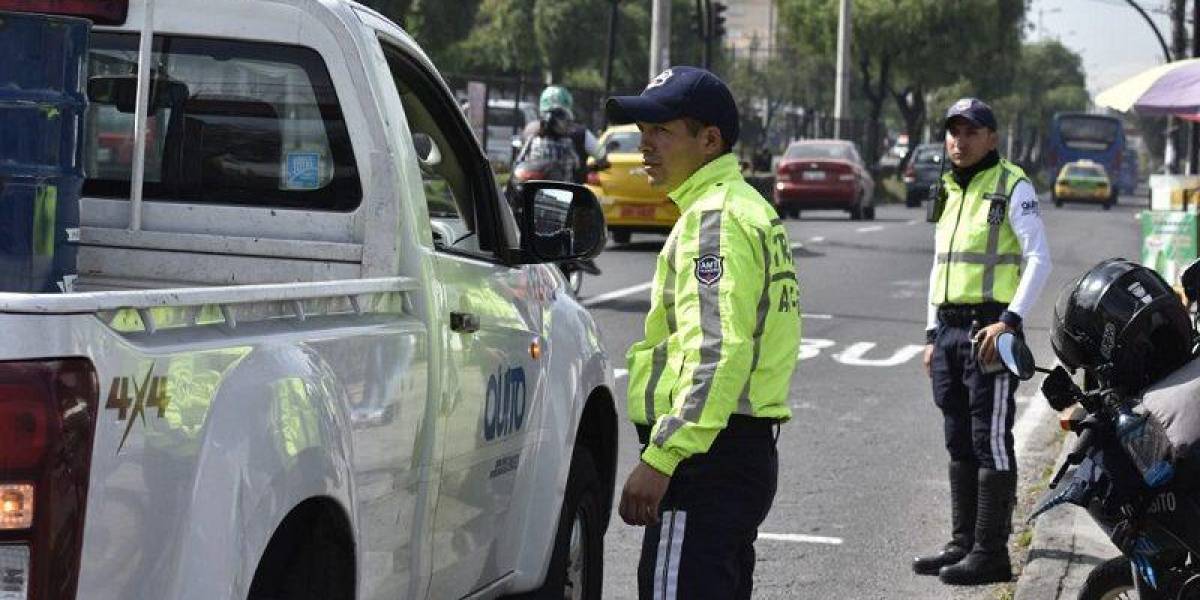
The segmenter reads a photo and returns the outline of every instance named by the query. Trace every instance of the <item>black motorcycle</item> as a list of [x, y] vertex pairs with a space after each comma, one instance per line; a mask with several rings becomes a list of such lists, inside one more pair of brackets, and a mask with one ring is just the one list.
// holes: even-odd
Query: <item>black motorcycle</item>
[[[1078, 596], [1082, 600], [1129, 598], [1176, 600], [1200, 600], [1200, 488], [1196, 474], [1176, 473], [1165, 457], [1170, 453], [1164, 433], [1154, 420], [1143, 420], [1135, 410], [1138, 400], [1110, 388], [1081, 389], [1062, 366], [1049, 369], [1036, 366], [1029, 349], [1020, 337], [1007, 333], [998, 337], [997, 346], [1004, 364], [1018, 377], [1027, 381], [1037, 372], [1047, 373], [1040, 390], [1055, 411], [1073, 410], [1062, 423], [1079, 437], [1029, 517], [1029, 521], [1062, 504], [1073, 504], [1085, 508], [1123, 554], [1099, 565], [1090, 572]], [[1200, 268], [1198, 260], [1185, 271], [1183, 279], [1189, 307], [1200, 297]]]
[[[511, 174], [504, 191], [515, 213], [520, 214], [517, 199], [524, 184], [529, 181], [544, 180], [570, 181], [570, 178], [563, 175], [553, 161], [542, 159], [528, 159], [526, 148], [522, 148], [514, 162]], [[584, 273], [597, 276], [602, 272], [591, 258], [587, 259], [573, 259], [556, 263], [560, 270], [567, 279], [569, 288], [577, 298], [582, 287]]]

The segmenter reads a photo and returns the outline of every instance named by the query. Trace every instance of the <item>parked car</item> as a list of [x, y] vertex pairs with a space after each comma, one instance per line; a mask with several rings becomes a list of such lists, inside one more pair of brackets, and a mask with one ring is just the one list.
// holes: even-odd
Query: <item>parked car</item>
[[852, 220], [874, 219], [874, 182], [853, 142], [830, 139], [792, 141], [777, 166], [773, 203], [781, 217], [791, 216], [798, 218], [802, 210], [825, 209], [838, 209], [848, 211]]
[[[487, 103], [486, 124], [487, 135], [484, 143], [486, 155], [492, 163], [497, 165], [510, 166], [519, 143], [515, 143], [513, 139], [518, 139], [526, 125], [538, 118], [535, 104], [527, 101], [516, 102], [511, 99], [490, 98]], [[464, 113], [470, 114], [470, 103], [464, 102], [462, 106]]]
[[633, 232], [668, 234], [679, 216], [678, 208], [661, 189], [652, 188], [642, 164], [642, 154], [638, 149], [642, 135], [635, 124], [612, 126], [603, 132], [599, 138], [600, 156], [589, 160], [588, 186], [600, 201], [612, 240], [618, 243], [628, 243]]
[[1079, 160], [1067, 164], [1060, 172], [1055, 182], [1052, 197], [1055, 206], [1061, 207], [1066, 200], [1101, 202], [1104, 209], [1108, 210], [1117, 200], [1117, 193], [1108, 174], [1101, 164], [1088, 160]]
[[942, 144], [932, 143], [918, 146], [904, 171], [902, 178], [906, 188], [906, 196], [905, 203], [906, 207], [918, 207], [928, 196], [930, 188], [937, 180], [942, 172], [943, 150]]

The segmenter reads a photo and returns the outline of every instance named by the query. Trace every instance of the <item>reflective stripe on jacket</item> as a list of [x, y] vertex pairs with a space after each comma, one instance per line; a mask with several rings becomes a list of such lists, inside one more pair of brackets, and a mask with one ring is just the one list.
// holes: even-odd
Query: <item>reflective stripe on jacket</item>
[[679, 462], [693, 454], [706, 452], [732, 413], [787, 421], [791, 416], [788, 393], [800, 340], [799, 289], [788, 236], [773, 208], [741, 176], [736, 156], [729, 153], [706, 164], [670, 194], [682, 212], [657, 259], [650, 309], [645, 323], [645, 338], [629, 349], [628, 414], [635, 424], [653, 425], [650, 442], [641, 458], [660, 472], [671, 475]]
[[1002, 158], [998, 164], [975, 175], [964, 192], [949, 172], [944, 176], [943, 181], [948, 195], [944, 211], [936, 226], [936, 252], [937, 268], [933, 298], [940, 304], [977, 304], [987, 302], [1009, 303], [1013, 298], [1019, 285], [1022, 254], [1020, 244], [1007, 219], [1008, 202], [1017, 183], [1027, 177], [1021, 169]]

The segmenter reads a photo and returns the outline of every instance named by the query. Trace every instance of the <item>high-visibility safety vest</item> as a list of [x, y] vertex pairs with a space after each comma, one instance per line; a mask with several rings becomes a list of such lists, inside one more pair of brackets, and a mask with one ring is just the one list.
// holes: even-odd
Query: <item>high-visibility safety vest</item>
[[653, 426], [642, 460], [668, 476], [684, 458], [707, 451], [732, 414], [782, 420], [792, 417], [787, 393], [797, 358], [801, 327], [798, 283], [787, 233], [773, 208], [742, 178], [736, 156], [727, 153], [703, 166], [669, 195], [682, 213], [657, 258], [650, 309], [645, 322], [645, 338], [632, 346], [627, 355], [629, 368], [628, 413], [633, 423]]
[[1008, 207], [1013, 190], [1019, 181], [1027, 178], [1021, 169], [1002, 158], [997, 165], [975, 174], [964, 191], [949, 172], [943, 178], [947, 198], [944, 210], [936, 226], [936, 273], [933, 299], [939, 304], [977, 304], [987, 302], [1009, 303], [1013, 298], [1019, 283], [1022, 257], [1020, 244], [1008, 221]]

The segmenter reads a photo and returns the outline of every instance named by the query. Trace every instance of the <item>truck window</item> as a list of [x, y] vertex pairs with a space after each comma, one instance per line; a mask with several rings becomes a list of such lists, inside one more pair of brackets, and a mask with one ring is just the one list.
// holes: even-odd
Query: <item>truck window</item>
[[[318, 52], [306, 48], [275, 44], [156, 35], [154, 42], [152, 78], [186, 91], [162, 101], [148, 117], [144, 195], [145, 199], [350, 212], [360, 204], [362, 191], [347, 129], [329, 74]], [[116, 105], [91, 102], [85, 146], [86, 173], [84, 195], [120, 199], [129, 197], [133, 154], [133, 112], [121, 112]], [[137, 35], [95, 32], [92, 36], [88, 77], [136, 76]]]
[[[440, 250], [496, 259], [499, 235], [495, 225], [499, 210], [508, 210], [496, 201], [495, 184], [482, 156], [479, 152], [459, 109], [425, 70], [414, 62], [402, 51], [383, 42], [382, 47], [412, 135], [424, 186], [435, 246]], [[430, 146], [437, 148], [435, 160], [426, 160]]]

